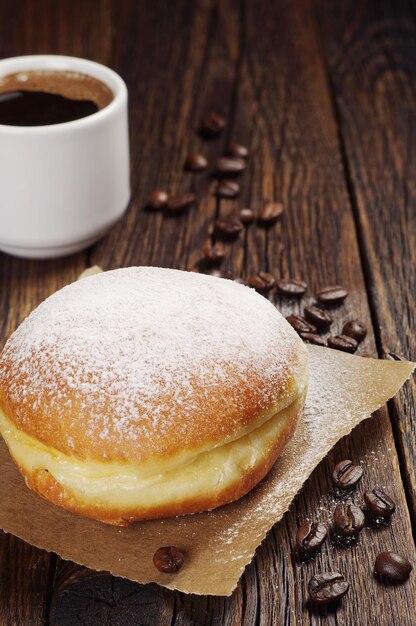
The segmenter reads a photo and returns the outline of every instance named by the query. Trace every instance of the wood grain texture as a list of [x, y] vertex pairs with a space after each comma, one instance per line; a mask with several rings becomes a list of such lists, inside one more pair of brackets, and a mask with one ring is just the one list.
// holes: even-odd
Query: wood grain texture
[[[37, 626], [43, 624], [47, 613], [52, 577], [55, 561], [54, 557], [30, 546], [19, 540], [0, 532], [0, 623], [6, 625], [24, 625]], [[59, 261], [53, 264], [46, 262], [35, 263], [16, 259], [0, 254], [0, 304], [2, 313], [1, 320], [1, 345], [30, 311], [49, 295], [69, 282], [73, 281], [84, 266], [85, 255]]]
[[10, 535], [5, 536], [2, 532], [0, 540], [0, 623], [6, 626], [27, 624], [31, 626], [44, 624], [48, 614], [49, 607], [50, 587], [52, 580], [51, 576], [55, 564], [54, 557], [48, 553], [37, 549]]
[[[199, 259], [201, 246], [212, 236], [215, 217], [232, 211], [235, 206], [259, 207], [264, 200], [282, 200], [286, 210], [281, 220], [268, 230], [252, 224], [237, 240], [226, 244], [228, 254], [222, 267], [227, 274], [245, 277], [254, 271], [269, 270], [282, 277], [302, 277], [311, 287], [301, 304], [272, 296], [284, 313], [301, 312], [318, 286], [338, 281], [351, 292], [346, 304], [334, 310], [334, 333], [352, 315], [371, 325], [372, 317], [366, 293], [367, 269], [361, 267], [362, 241], [357, 241], [356, 223], [327, 70], [327, 64], [314, 5], [309, 0], [257, 2], [203, 0], [197, 3], [122, 0], [68, 3], [27, 1], [10, 7], [13, 27], [0, 41], [0, 54], [19, 54], [16, 31], [23, 33], [25, 50], [54, 51], [85, 56], [107, 63], [122, 74], [128, 84], [130, 97], [132, 200], [129, 210], [121, 222], [89, 252], [55, 264], [22, 262], [2, 257], [1, 275], [4, 336], [45, 296], [76, 277], [86, 264], [100, 264], [104, 269], [141, 264], [194, 269]], [[266, 626], [271, 625], [339, 625], [412, 626], [416, 578], [399, 587], [383, 587], [370, 574], [377, 552], [391, 548], [416, 558], [397, 454], [386, 409], [344, 439], [315, 471], [281, 523], [273, 527], [231, 598], [189, 596], [150, 586], [141, 586], [57, 560], [51, 609], [47, 616], [50, 626], [109, 624]], [[292, 543], [299, 522], [306, 518], [329, 519], [338, 497], [331, 490], [330, 470], [342, 457], [364, 462], [365, 477], [351, 498], [359, 504], [365, 487], [384, 486], [400, 505], [389, 526], [365, 529], [358, 543], [346, 548], [327, 541], [320, 555], [306, 563], [296, 561]], [[213, 182], [209, 174], [184, 174], [182, 167], [186, 154], [195, 150], [203, 152], [212, 164], [230, 138], [247, 145], [251, 151], [246, 172], [241, 179], [241, 195], [238, 200], [217, 202], [209, 193]], [[43, 554], [28, 547], [23, 558], [16, 548], [1, 545], [16, 572], [11, 599], [3, 606], [4, 623], [23, 624], [28, 610], [35, 616], [33, 624], [41, 624], [43, 607], [48, 606], [47, 581], [52, 569], [47, 557], [40, 579], [41, 594], [20, 596], [22, 589], [34, 589], [29, 575], [30, 553]], [[313, 572], [336, 568], [347, 576], [352, 588], [339, 610], [314, 610], [306, 601], [307, 581]], [[175, 218], [143, 210], [149, 192], [155, 188], [167, 188], [171, 193], [193, 190], [199, 202], [189, 213]], [[229, 122], [225, 132], [218, 140], [203, 141], [196, 132], [201, 117], [211, 110], [224, 115]], [[42, 25], [34, 32], [31, 21], [38, 6], [43, 4]], [[374, 338], [371, 332], [359, 351], [376, 354]], [[0, 597], [6, 597], [10, 582], [3, 569], [0, 581]], [[403, 292], [409, 277], [397, 274]], [[391, 248], [396, 245], [386, 228], [385, 236]], [[359, 237], [370, 237], [365, 227]]]
[[[252, 11], [247, 20], [248, 41], [247, 78], [244, 65], [242, 71], [242, 92], [247, 89], [244, 101], [256, 103], [256, 137], [252, 142], [260, 148], [250, 161], [257, 170], [251, 177], [259, 187], [249, 198], [251, 206], [265, 198], [282, 200], [287, 209], [282, 220], [262, 237], [254, 229], [249, 237], [248, 263], [251, 271], [260, 269], [273, 270], [277, 276], [304, 278], [310, 285], [309, 295], [299, 305], [276, 298], [280, 310], [301, 312], [305, 303], [312, 301], [311, 293], [321, 284], [340, 283], [346, 286], [350, 293], [345, 305], [336, 309], [333, 333], [340, 332], [344, 320], [356, 316], [371, 325], [353, 219], [329, 90], [326, 78], [320, 38], [312, 7], [306, 2], [272, 16], [265, 6]], [[279, 550], [274, 570], [277, 575], [273, 584], [265, 575], [261, 576], [261, 595], [273, 594], [274, 619], [269, 613], [260, 616], [260, 623], [319, 623], [320, 613], [314, 614], [304, 604], [307, 580], [312, 572], [334, 568], [344, 572], [352, 584], [354, 599], [335, 615], [327, 614], [325, 623], [349, 624], [354, 623], [389, 624], [396, 623], [392, 614], [397, 610], [403, 623], [412, 624], [412, 590], [408, 589], [403, 596], [383, 595], [370, 574], [375, 553], [392, 540], [389, 529], [383, 529], [375, 536], [366, 530], [359, 544], [349, 551], [326, 545], [322, 554], [314, 561], [299, 567], [293, 561], [293, 539], [298, 521], [323, 516], [336, 505], [329, 479], [331, 466], [343, 458], [361, 459], [366, 469], [365, 479], [354, 498], [359, 504], [363, 487], [391, 482], [391, 471], [395, 477], [393, 483], [400, 485], [399, 463], [393, 452], [394, 444], [387, 413], [383, 410], [376, 421], [362, 424], [353, 434], [338, 445], [311, 478], [284, 521], [273, 530]], [[410, 540], [411, 534], [404, 496], [396, 493], [404, 507], [402, 519], [395, 521]], [[362, 580], [366, 572], [368, 593], [380, 603], [370, 616], [367, 595], [362, 592]], [[370, 335], [360, 349], [361, 353], [375, 353], [374, 340]], [[406, 550], [408, 546], [404, 543], [396, 549]]]
[[[373, 313], [380, 356], [394, 353], [416, 361], [415, 325], [416, 321], [416, 154], [414, 148], [416, 137], [415, 117], [416, 103], [416, 33], [415, 6], [408, 2], [372, 1], [361, 3], [345, 1], [336, 11], [333, 3], [323, 0], [318, 2], [320, 19], [345, 155], [351, 195], [354, 205], [362, 255]], [[400, 393], [392, 404], [393, 424], [402, 462], [401, 468], [416, 528], [416, 417], [414, 400], [416, 387], [414, 378]]]
[[[50, 0], [29, 0], [17, 3], [12, 0], [6, 0], [0, 4], [0, 58], [25, 54], [48, 53], [79, 55], [106, 63], [110, 62], [109, 53], [111, 45], [111, 16], [108, 2], [91, 2], [91, 12], [84, 13], [83, 3], [71, 3], [71, 19], [61, 3]], [[48, 618], [50, 592], [55, 564], [55, 557], [1, 533], [0, 538], [0, 625], [37, 626], [45, 624]], [[49, 295], [66, 284], [76, 279], [88, 262], [85, 253], [57, 261], [47, 261], [32, 262], [12, 258], [0, 253], [0, 286], [1, 328], [0, 341], [2, 345], [5, 340], [30, 311]]]

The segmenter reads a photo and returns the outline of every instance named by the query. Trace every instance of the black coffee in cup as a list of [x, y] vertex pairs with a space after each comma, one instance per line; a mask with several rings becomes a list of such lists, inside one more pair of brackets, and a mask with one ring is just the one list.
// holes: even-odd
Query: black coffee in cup
[[11, 74], [0, 78], [0, 124], [15, 126], [41, 126], [64, 123], [86, 117], [106, 107], [113, 100], [113, 94], [110, 88], [98, 79], [83, 73], [66, 71], [37, 70]]

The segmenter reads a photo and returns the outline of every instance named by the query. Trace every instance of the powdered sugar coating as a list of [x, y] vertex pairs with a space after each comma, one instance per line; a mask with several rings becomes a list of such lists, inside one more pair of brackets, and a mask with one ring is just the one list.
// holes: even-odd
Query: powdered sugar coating
[[251, 289], [227, 280], [175, 270], [149, 267], [132, 267], [98, 274], [69, 285], [51, 296], [30, 314], [8, 341], [0, 360], [1, 403], [20, 428], [62, 451], [79, 457], [143, 461], [153, 455], [172, 456], [185, 445], [195, 448], [233, 435], [235, 430], [253, 419], [253, 415], [291, 394], [298, 370], [306, 368], [306, 350], [297, 335], [271, 303]]

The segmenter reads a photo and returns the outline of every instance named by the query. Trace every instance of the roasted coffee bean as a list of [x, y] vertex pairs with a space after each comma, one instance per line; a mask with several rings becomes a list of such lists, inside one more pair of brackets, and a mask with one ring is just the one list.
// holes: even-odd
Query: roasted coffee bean
[[155, 566], [160, 572], [169, 573], [174, 573], [178, 571], [182, 566], [184, 562], [184, 556], [181, 550], [173, 546], [168, 546], [159, 548], [155, 553], [153, 557], [153, 562]]
[[200, 131], [203, 136], [208, 137], [215, 137], [219, 135], [224, 129], [226, 125], [225, 119], [221, 116], [215, 113], [210, 113], [203, 119], [201, 124]]
[[299, 334], [302, 339], [307, 343], [322, 346], [326, 346], [326, 344], [325, 339], [324, 339], [320, 336], [314, 333], [306, 332], [300, 332]]
[[218, 176], [232, 176], [237, 175], [243, 172], [246, 166], [244, 159], [233, 157], [219, 157], [216, 162], [215, 171]]
[[234, 213], [242, 223], [248, 225], [254, 222], [256, 218], [256, 214], [249, 208], [240, 208], [242, 209], [237, 209]]
[[156, 190], [150, 193], [147, 203], [147, 207], [158, 210], [165, 208], [168, 200], [168, 193], [163, 190]]
[[320, 548], [327, 535], [327, 528], [325, 524], [320, 522], [312, 522], [307, 520], [302, 523], [297, 532], [296, 537], [296, 546], [299, 551], [305, 554], [308, 554], [313, 552]]
[[334, 525], [337, 534], [346, 537], [354, 535], [360, 532], [364, 526], [365, 522], [365, 517], [363, 512], [360, 508], [353, 504], [348, 504], [346, 505], [340, 504], [335, 507], [333, 515]]
[[231, 143], [226, 147], [225, 154], [226, 156], [235, 157], [246, 159], [248, 156], [248, 149], [244, 146], [240, 144], [236, 143]]
[[354, 465], [351, 460], [344, 460], [335, 465], [332, 474], [334, 485], [340, 489], [348, 489], [356, 485], [362, 477], [363, 473], [363, 468], [359, 465]]
[[273, 288], [275, 284], [275, 280], [273, 276], [269, 273], [265, 272], [259, 272], [258, 274], [252, 275], [248, 277], [247, 281], [247, 285], [253, 288], [262, 293], [265, 292], [269, 292]]
[[187, 211], [194, 202], [195, 202], [196, 198], [195, 194], [189, 192], [181, 195], [177, 195], [169, 197], [166, 206], [167, 211], [173, 213], [178, 213], [182, 212]]
[[391, 516], [394, 512], [396, 508], [395, 502], [385, 493], [379, 489], [372, 489], [374, 490], [364, 492], [364, 500], [367, 508], [367, 512], [373, 517], [386, 518]]
[[221, 180], [216, 182], [213, 192], [213, 194], [218, 197], [228, 199], [232, 199], [238, 196], [240, 192], [240, 186], [236, 182], [228, 180]]
[[279, 218], [282, 214], [284, 210], [283, 204], [278, 202], [265, 202], [260, 209], [258, 219], [263, 225], [268, 226], [274, 224]]
[[329, 286], [325, 286], [317, 290], [315, 296], [318, 301], [325, 304], [336, 304], [341, 302], [347, 297], [348, 293], [343, 287], [336, 285]]
[[290, 315], [285, 318], [293, 328], [299, 333], [316, 333], [316, 327], [309, 323], [302, 317], [298, 315]]
[[311, 600], [315, 603], [320, 604], [324, 604], [336, 601], [340, 599], [348, 592], [349, 584], [345, 579], [343, 575], [337, 572], [323, 572], [312, 577], [309, 582], [308, 589]]
[[364, 323], [358, 320], [351, 320], [344, 324], [342, 331], [342, 334], [353, 338], [358, 342], [363, 341], [367, 334], [367, 329]]
[[204, 171], [208, 167], [208, 162], [206, 158], [202, 154], [196, 153], [191, 153], [186, 159], [184, 165], [184, 169], [188, 171], [194, 172], [196, 173]]
[[231, 237], [238, 235], [243, 229], [243, 225], [237, 217], [233, 215], [229, 215], [222, 218], [218, 218], [215, 222], [215, 227], [216, 231], [224, 235]]
[[287, 280], [279, 279], [276, 284], [279, 293], [291, 298], [300, 298], [306, 292], [307, 286], [305, 282], [298, 280]]
[[374, 569], [374, 574], [385, 577], [394, 582], [403, 582], [407, 580], [413, 568], [410, 562], [404, 557], [396, 553], [387, 551], [379, 554], [376, 558]]
[[326, 311], [324, 311], [316, 306], [309, 306], [304, 308], [304, 314], [305, 318], [311, 322], [316, 326], [320, 328], [326, 328], [331, 325], [333, 321], [333, 317]]
[[212, 263], [217, 263], [223, 260], [226, 255], [226, 251], [223, 245], [217, 243], [213, 245], [209, 242], [204, 245], [202, 251], [203, 255], [206, 260]]
[[336, 335], [328, 338], [328, 346], [335, 349], [350, 353], [354, 353], [358, 346], [357, 341], [351, 337], [344, 335]]

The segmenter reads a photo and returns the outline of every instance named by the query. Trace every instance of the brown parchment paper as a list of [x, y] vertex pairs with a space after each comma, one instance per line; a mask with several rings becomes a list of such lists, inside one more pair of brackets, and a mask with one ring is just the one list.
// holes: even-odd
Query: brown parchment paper
[[[11, 459], [4, 443], [0, 443], [0, 527], [33, 545], [57, 553], [62, 557], [96, 570], [102, 570], [143, 583], [154, 582], [169, 588], [197, 594], [230, 595], [268, 530], [282, 517], [294, 497], [313, 470], [338, 440], [392, 397], [409, 377], [414, 368], [413, 363], [377, 360], [359, 357], [316, 346], [310, 346], [310, 383], [305, 409], [292, 439], [265, 480], [241, 500], [211, 512], [178, 518], [145, 522], [124, 528], [113, 527], [74, 515], [48, 503], [28, 489]], [[153, 567], [152, 558], [157, 547], [175, 544], [185, 552], [186, 558], [183, 568], [174, 575], [160, 573]], [[89, 274], [97, 272], [100, 268], [90, 268]]]

